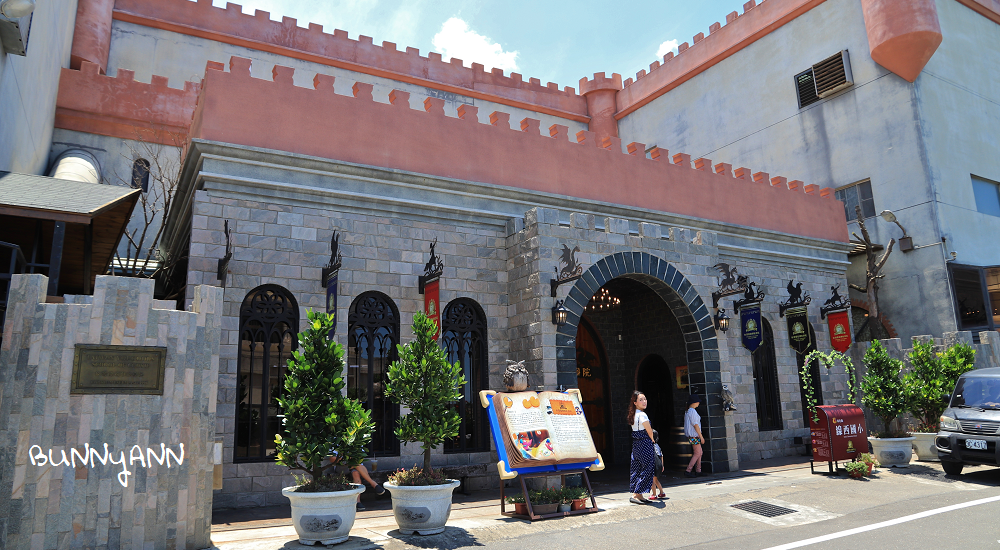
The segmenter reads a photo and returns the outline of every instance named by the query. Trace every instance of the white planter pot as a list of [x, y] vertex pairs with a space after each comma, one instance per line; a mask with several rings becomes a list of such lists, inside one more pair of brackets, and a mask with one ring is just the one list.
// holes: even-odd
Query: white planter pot
[[915, 438], [912, 444], [912, 448], [916, 452], [918, 461], [933, 462], [941, 462], [935, 444], [937, 433], [911, 433], [909, 434]]
[[461, 484], [458, 480], [448, 480], [447, 484], [424, 486], [398, 486], [387, 482], [383, 486], [392, 494], [392, 508], [400, 533], [407, 535], [417, 532], [421, 535], [429, 535], [443, 532], [451, 511], [452, 495], [453, 490]]
[[355, 521], [357, 495], [364, 491], [364, 486], [357, 484], [352, 484], [355, 488], [344, 491], [308, 493], [294, 492], [295, 487], [284, 488], [281, 493], [290, 500], [294, 527], [299, 537], [299, 544], [310, 545], [320, 544], [327, 545], [340, 543], [348, 540], [350, 531]]
[[867, 438], [872, 445], [874, 454], [883, 467], [907, 467], [912, 457], [912, 443], [915, 437], [891, 438], [870, 438]]

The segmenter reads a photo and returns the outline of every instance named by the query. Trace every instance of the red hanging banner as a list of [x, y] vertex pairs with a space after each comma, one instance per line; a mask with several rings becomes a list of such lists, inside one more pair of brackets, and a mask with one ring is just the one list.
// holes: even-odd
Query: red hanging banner
[[440, 332], [439, 290], [439, 283], [440, 279], [435, 279], [424, 284], [424, 301], [425, 313], [429, 319], [433, 320], [437, 325], [438, 329], [434, 336], [435, 340], [439, 336]]
[[852, 343], [852, 339], [850, 331], [849, 316], [848, 318], [849, 311], [838, 311], [840, 312], [829, 313], [827, 317], [832, 347], [839, 352], [846, 352]]

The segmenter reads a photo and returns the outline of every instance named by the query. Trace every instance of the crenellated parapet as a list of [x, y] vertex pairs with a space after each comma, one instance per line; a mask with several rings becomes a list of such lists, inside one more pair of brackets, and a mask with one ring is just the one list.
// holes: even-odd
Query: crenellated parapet
[[200, 89], [200, 83], [185, 82], [182, 89], [170, 88], [166, 77], [153, 75], [149, 84], [134, 81], [134, 71], [119, 68], [115, 77], [104, 76], [97, 64], [83, 61], [80, 70], [62, 69], [56, 107], [55, 127], [83, 132], [129, 139], [141, 139], [166, 145], [179, 146], [185, 141]]
[[404, 92], [391, 91], [389, 104], [373, 100], [368, 87], [356, 86], [351, 97], [334, 93], [332, 76], [317, 77], [312, 88], [294, 86], [292, 68], [274, 66], [272, 81], [251, 77], [251, 60], [233, 56], [227, 73], [219, 64], [209, 64], [191, 126], [191, 138], [275, 150], [464, 181], [472, 181], [670, 213], [846, 243], [842, 204], [817, 186], [725, 165], [658, 148], [647, 151], [642, 143], [628, 143], [625, 155], [620, 140], [583, 131], [570, 138], [565, 126], [555, 124], [543, 131], [537, 119], [528, 118], [511, 123], [509, 113], [495, 112], [489, 116], [490, 124], [481, 124], [471, 106], [458, 113], [445, 111], [443, 101], [429, 97], [421, 110], [411, 109]]
[[677, 47], [678, 53], [669, 52], [660, 60], [653, 61], [647, 70], [640, 70], [634, 78], [624, 80], [622, 91], [617, 94], [617, 112], [615, 116], [619, 120], [730, 56], [824, 2], [826, 0], [749, 0], [743, 6], [743, 14], [733, 11], [727, 15], [725, 25], [715, 21], [708, 29], [708, 34], [698, 33], [692, 38], [691, 43], [683, 42]]
[[357, 40], [350, 39], [346, 31], [325, 32], [322, 25], [311, 23], [306, 27], [299, 26], [296, 19], [285, 17], [280, 21], [272, 21], [268, 12], [257, 10], [253, 15], [244, 14], [240, 5], [228, 3], [225, 8], [213, 7], [211, 0], [117, 0], [114, 9], [114, 19], [304, 60], [517, 107], [583, 122], [588, 122], [586, 102], [572, 87], [561, 88], [555, 83], [542, 84], [538, 78], [525, 78], [517, 73], [504, 74], [502, 69], [493, 68], [489, 72], [481, 63], [473, 63], [468, 68], [461, 59], [453, 58], [446, 62], [438, 52], [423, 57], [417, 48], [407, 47], [401, 52], [394, 43], [385, 41], [377, 46], [371, 37], [359, 36]]

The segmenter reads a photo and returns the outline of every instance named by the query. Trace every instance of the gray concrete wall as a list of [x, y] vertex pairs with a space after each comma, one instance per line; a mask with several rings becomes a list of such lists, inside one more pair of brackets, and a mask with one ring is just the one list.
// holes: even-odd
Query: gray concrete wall
[[221, 62], [227, 66], [232, 55], [252, 59], [252, 76], [269, 80], [274, 64], [295, 68], [294, 83], [298, 86], [312, 88], [315, 73], [326, 74], [335, 76], [335, 93], [351, 96], [355, 81], [374, 85], [372, 94], [375, 101], [389, 103], [388, 94], [394, 89], [411, 93], [409, 100], [412, 108], [423, 109], [423, 101], [428, 97], [444, 98], [446, 116], [457, 117], [457, 108], [464, 103], [479, 107], [479, 122], [489, 124], [489, 114], [498, 111], [509, 113], [511, 122], [516, 127], [523, 118], [528, 117], [540, 120], [543, 129], [555, 124], [568, 126], [570, 135], [588, 128], [584, 123], [451, 93], [270, 53], [115, 20], [112, 31], [112, 40], [109, 58], [109, 74], [115, 74], [118, 68], [134, 70], [136, 81], [149, 82], [152, 75], [167, 76], [171, 86], [181, 88], [185, 81], [199, 82], [203, 76], [207, 60]]
[[[958, 228], [974, 226], [973, 216], [961, 215], [962, 221], [943, 222], [944, 202], [959, 204], [967, 212], [972, 199], [969, 172], [996, 173], [995, 155], [983, 151], [996, 143], [996, 121], [982, 120], [971, 126], [970, 136], [947, 147], [927, 140], [950, 141], [963, 121], [982, 116], [987, 99], [972, 103], [960, 100], [958, 94], [968, 94], [924, 73], [913, 86], [871, 60], [860, 2], [856, 0], [828, 0], [620, 121], [622, 142], [637, 141], [760, 171], [835, 189], [870, 178], [876, 211], [893, 210], [917, 246], [938, 242], [946, 235], [950, 251]], [[943, 248], [937, 245], [903, 254], [896, 250], [884, 268], [879, 302], [901, 337], [956, 330], [956, 321]], [[996, 52], [995, 25], [950, 0], [938, 2], [946, 41], [927, 67], [948, 66], [941, 74], [996, 75], [996, 63], [989, 53], [971, 62], [972, 51]], [[793, 76], [845, 48], [849, 52], [855, 86], [799, 110]], [[884, 244], [903, 235], [896, 226], [875, 216], [866, 223], [875, 243]], [[848, 275], [851, 282], [864, 283], [864, 257], [855, 257]], [[982, 98], [994, 97], [998, 80], [994, 76], [991, 84], [977, 82], [972, 86]], [[960, 116], [939, 107], [932, 92], [945, 94]], [[941, 111], [932, 120], [950, 123], [926, 124], [928, 110]], [[982, 247], [982, 237], [962, 248]], [[942, 157], [955, 168], [939, 169]], [[953, 200], [944, 197], [958, 192], [943, 189], [964, 190]], [[857, 223], [849, 223], [849, 231], [858, 232]], [[967, 164], [956, 159], [976, 157]], [[985, 145], [971, 145], [976, 138]], [[852, 298], [865, 297], [853, 291]]]
[[[191, 311], [169, 310], [153, 299], [153, 280], [98, 276], [93, 296], [68, 296], [63, 304], [45, 303], [46, 276], [16, 274], [12, 281], [5, 336], [0, 353], [0, 481], [0, 545], [9, 548], [101, 548], [202, 549], [210, 546], [212, 495], [222, 296], [220, 288], [203, 286], [194, 289]], [[71, 394], [75, 344], [167, 347], [162, 395], [112, 394]], [[166, 448], [175, 454], [173, 459], [161, 464]]]
[[[971, 183], [971, 175], [1000, 183], [1000, 51], [1000, 26], [953, 0], [938, 0], [937, 7], [944, 40], [915, 83], [915, 95], [930, 172], [942, 234], [947, 236], [949, 251], [957, 251], [957, 263], [981, 266], [1000, 265], [1000, 250], [995, 237], [1000, 233], [1000, 217], [978, 213]], [[915, 238], [914, 244], [926, 243]]]
[[12, 55], [0, 50], [0, 171], [11, 171], [32, 174], [43, 174], [46, 170], [55, 114], [55, 107], [61, 67], [69, 67], [71, 45], [77, 8], [77, 0], [54, 0], [37, 3], [33, 16], [26, 56]]

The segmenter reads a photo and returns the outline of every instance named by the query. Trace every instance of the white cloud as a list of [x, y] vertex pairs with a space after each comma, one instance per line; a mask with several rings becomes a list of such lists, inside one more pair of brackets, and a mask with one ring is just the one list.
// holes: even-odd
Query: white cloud
[[487, 37], [480, 34], [469, 28], [468, 24], [460, 18], [453, 17], [444, 22], [439, 32], [433, 36], [432, 43], [434, 49], [441, 53], [445, 60], [455, 57], [463, 60], [467, 66], [475, 61], [482, 64], [488, 68], [499, 68], [509, 72], [518, 70], [516, 59], [518, 55], [517, 51], [505, 52], [500, 44], [493, 42]]
[[673, 51], [676, 55], [679, 42], [675, 39], [662, 42], [657, 50], [656, 57], [661, 58], [669, 52]]

